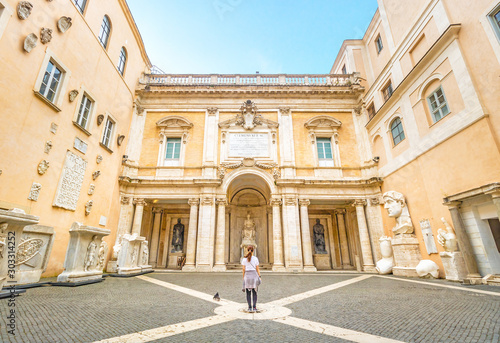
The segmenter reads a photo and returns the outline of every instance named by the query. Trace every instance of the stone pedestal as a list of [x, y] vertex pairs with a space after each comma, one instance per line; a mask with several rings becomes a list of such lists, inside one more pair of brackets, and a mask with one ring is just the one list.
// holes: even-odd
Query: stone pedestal
[[466, 267], [465, 262], [461, 253], [462, 252], [441, 252], [440, 254], [444, 269], [447, 280], [460, 282], [464, 280], [467, 276], [467, 271]]
[[0, 291], [4, 286], [15, 285], [17, 280], [15, 267], [10, 269], [8, 261], [10, 257], [17, 256], [17, 249], [21, 241], [23, 229], [29, 225], [34, 225], [38, 223], [39, 217], [28, 215], [22, 210], [16, 209], [8, 211], [0, 210]]
[[17, 269], [16, 273], [17, 277], [17, 285], [22, 285], [35, 283], [39, 282], [41, 275], [46, 269], [54, 241], [55, 236], [53, 227], [37, 225], [25, 226], [21, 241], [17, 249], [16, 258], [16, 263]]
[[327, 254], [313, 254], [313, 258], [314, 264], [317, 270], [330, 270], [332, 269], [330, 263], [330, 256]]
[[170, 253], [168, 259], [167, 268], [170, 269], [181, 269], [181, 266], [178, 265], [179, 261], [179, 258], [185, 258], [186, 254], [182, 253]]
[[122, 275], [126, 275], [139, 273], [143, 270], [140, 265], [141, 245], [145, 241], [145, 237], [135, 235], [125, 234], [122, 239], [120, 251], [118, 257], [118, 265], [117, 270], [118, 274]]
[[393, 274], [398, 276], [417, 277], [416, 267], [420, 261], [421, 257], [418, 240], [414, 234], [398, 234], [393, 238], [392, 243], [393, 248], [395, 265], [393, 268]]
[[75, 222], [69, 231], [70, 236], [64, 264], [64, 271], [57, 278], [57, 283], [78, 283], [97, 282], [102, 279], [102, 268], [100, 268], [98, 255], [103, 237], [110, 234], [110, 230], [88, 226]]

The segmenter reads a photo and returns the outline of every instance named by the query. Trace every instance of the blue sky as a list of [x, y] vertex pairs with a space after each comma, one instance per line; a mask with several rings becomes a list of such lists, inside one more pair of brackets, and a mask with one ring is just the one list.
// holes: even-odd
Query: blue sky
[[377, 0], [127, 0], [145, 43], [147, 51], [152, 63], [167, 73], [254, 73], [258, 71], [262, 73], [328, 73], [344, 39], [362, 38], [377, 8]]

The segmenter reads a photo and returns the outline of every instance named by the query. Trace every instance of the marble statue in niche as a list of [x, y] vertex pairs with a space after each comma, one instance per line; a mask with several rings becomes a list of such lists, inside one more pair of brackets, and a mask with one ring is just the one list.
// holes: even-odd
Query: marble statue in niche
[[94, 265], [96, 259], [97, 245], [95, 242], [97, 235], [93, 235], [92, 239], [87, 248], [87, 251], [84, 262], [84, 271], [89, 271]]
[[250, 212], [247, 212], [247, 218], [244, 222], [244, 223], [241, 234], [242, 238], [242, 242], [240, 246], [242, 249], [242, 257], [246, 255], [248, 252], [247, 250], [249, 246], [253, 246], [254, 248], [254, 252], [256, 252], [257, 245], [256, 242], [256, 225], [253, 219], [250, 218]]
[[17, 14], [19, 18], [19, 19], [23, 20], [27, 19], [30, 15], [33, 8], [33, 6], [30, 2], [26, 1], [20, 1], [17, 6]]
[[439, 229], [438, 232], [437, 238], [440, 245], [444, 247], [446, 252], [454, 252], [458, 251], [457, 238], [452, 227], [449, 224], [444, 218], [441, 218], [441, 220], [445, 226], [446, 230], [444, 229]]
[[396, 226], [392, 230], [395, 235], [402, 234], [412, 234], [414, 230], [411, 220], [409, 212], [405, 200], [404, 195], [398, 192], [392, 191], [384, 193], [383, 197], [385, 202], [384, 206], [387, 210], [390, 217], [396, 218]]
[[318, 254], [327, 254], [327, 252], [325, 248], [325, 243], [324, 226], [320, 223], [320, 219], [316, 219], [316, 223], [313, 227], [314, 240], [315, 248], [315, 253]]
[[[175, 224], [173, 228], [172, 243], [173, 248], [171, 252], [174, 253], [178, 252], [182, 252], [184, 240], [184, 231], [185, 227], [184, 226], [181, 222], [181, 218], [177, 218], [177, 224]], [[143, 263], [146, 264], [148, 263]]]

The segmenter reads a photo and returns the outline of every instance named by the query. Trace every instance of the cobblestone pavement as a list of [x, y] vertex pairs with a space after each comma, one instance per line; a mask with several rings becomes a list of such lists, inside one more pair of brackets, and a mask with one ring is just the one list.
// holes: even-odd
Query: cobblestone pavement
[[[213, 311], [224, 306], [243, 308], [245, 299], [241, 289], [241, 273], [153, 273], [142, 277], [124, 278], [108, 278], [102, 283], [72, 288], [60, 287], [43, 287], [30, 289], [16, 300], [16, 336], [7, 333], [9, 307], [6, 299], [0, 300], [0, 342], [91, 342], [110, 339], [114, 342], [298, 342], [483, 342], [500, 342], [500, 287], [486, 286], [465, 286], [440, 280], [425, 280], [352, 274], [263, 274], [263, 283], [259, 290], [259, 308], [269, 308], [267, 315], [273, 314], [272, 304], [291, 310], [291, 314], [260, 320], [255, 316], [238, 312], [235, 316], [218, 314]], [[210, 299], [218, 291], [222, 298], [221, 304]]]

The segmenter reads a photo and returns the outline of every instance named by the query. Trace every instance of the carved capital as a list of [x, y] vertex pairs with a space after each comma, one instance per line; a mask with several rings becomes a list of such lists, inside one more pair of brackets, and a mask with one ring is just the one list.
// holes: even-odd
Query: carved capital
[[188, 204], [191, 206], [198, 206], [200, 202], [200, 200], [196, 198], [193, 198], [188, 200]]
[[352, 204], [352, 206], [356, 207], [361, 206], [366, 206], [367, 203], [365, 199], [356, 199]]
[[134, 198], [133, 200], [133, 204], [135, 204], [137, 206], [146, 206], [146, 204], [145, 199], [141, 198]]
[[290, 115], [291, 111], [290, 113], [290, 108], [286, 107], [280, 107], [279, 110], [280, 111], [282, 115]]
[[163, 209], [161, 208], [156, 208], [156, 207], [152, 209], [152, 212], [155, 213], [162, 213], [163, 211]]
[[210, 197], [203, 197], [201, 201], [201, 204], [205, 206], [212, 205], [214, 204], [214, 199]]
[[355, 107], [353, 110], [356, 115], [359, 116], [362, 114], [363, 106], [358, 106], [360, 107]]
[[218, 198], [215, 200], [217, 205], [222, 206], [227, 206], [227, 199], [225, 198]]
[[130, 197], [123, 195], [122, 194], [120, 198], [121, 204], [126, 205], [128, 205], [130, 202]]
[[143, 114], [145, 110], [146, 109], [137, 102], [134, 103], [134, 104], [136, 111], [137, 115], [143, 115]]
[[451, 201], [449, 202], [445, 202], [444, 205], [448, 207], [449, 207], [450, 211], [452, 209], [459, 209], [462, 204], [462, 202], [460, 201]]
[[282, 200], [279, 198], [271, 198], [270, 203], [270, 205], [274, 207], [277, 206], [279, 207], [282, 203]]
[[346, 209], [335, 209], [334, 213], [337, 215], [344, 215], [346, 213]]
[[369, 199], [370, 201], [370, 205], [374, 206], [382, 204], [381, 203], [381, 199], [378, 197], [373, 197]]
[[308, 199], [299, 199], [299, 204], [301, 207], [304, 206], [306, 207], [310, 205], [310, 200]]
[[207, 111], [208, 115], [213, 116], [211, 115], [216, 115], [218, 110], [218, 108], [216, 107], [210, 107], [212, 108], [207, 108]]
[[293, 206], [297, 205], [297, 198], [293, 197], [285, 197], [285, 205], [288, 206]]

